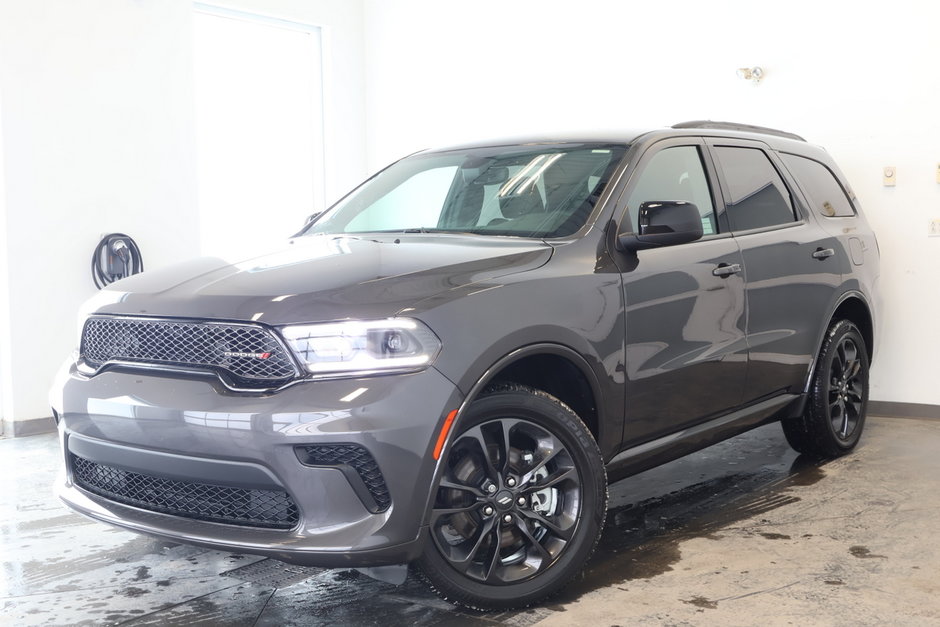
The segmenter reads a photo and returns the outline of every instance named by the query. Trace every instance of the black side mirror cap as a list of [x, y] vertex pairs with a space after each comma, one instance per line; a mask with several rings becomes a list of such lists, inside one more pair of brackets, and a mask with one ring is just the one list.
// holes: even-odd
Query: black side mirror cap
[[617, 239], [620, 250], [637, 250], [675, 245], [698, 240], [704, 235], [702, 219], [696, 204], [684, 201], [652, 201], [642, 203], [639, 210], [639, 233], [620, 234]]

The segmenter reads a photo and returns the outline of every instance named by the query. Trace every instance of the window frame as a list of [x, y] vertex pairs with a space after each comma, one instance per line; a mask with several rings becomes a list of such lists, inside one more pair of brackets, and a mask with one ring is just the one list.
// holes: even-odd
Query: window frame
[[[797, 227], [807, 223], [807, 207], [801, 190], [796, 186], [790, 173], [774, 150], [768, 145], [760, 141], [735, 139], [715, 137], [708, 137], [704, 140], [718, 176], [721, 192], [722, 213], [727, 221], [730, 229], [734, 236], [739, 236]], [[794, 215], [794, 221], [743, 230], [736, 230], [731, 228], [730, 221], [727, 217], [727, 207], [731, 200], [728, 180], [715, 153], [715, 149], [721, 147], [758, 149], [766, 156], [782, 181], [789, 194]]]
[[659, 140], [646, 147], [643, 153], [630, 168], [631, 172], [628, 181], [618, 195], [615, 213], [617, 217], [618, 234], [636, 233], [630, 217], [627, 203], [650, 162], [658, 154], [667, 149], [679, 147], [693, 147], [697, 149], [709, 188], [716, 224], [716, 231], [682, 246], [693, 245], [697, 243], [731, 236], [731, 232], [725, 211], [725, 207], [713, 158], [708, 149], [704, 138], [697, 136], [680, 136]]

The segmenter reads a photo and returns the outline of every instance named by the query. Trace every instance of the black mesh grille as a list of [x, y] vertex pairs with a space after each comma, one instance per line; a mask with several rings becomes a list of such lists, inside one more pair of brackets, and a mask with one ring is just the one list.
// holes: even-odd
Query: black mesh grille
[[313, 466], [350, 466], [359, 476], [378, 507], [377, 511], [385, 511], [391, 505], [391, 498], [383, 475], [371, 453], [365, 448], [356, 444], [327, 444], [323, 445], [296, 446], [298, 455], [302, 463]]
[[219, 323], [124, 318], [92, 317], [86, 322], [83, 332], [81, 352], [86, 363], [97, 368], [111, 361], [118, 361], [164, 365], [173, 365], [221, 370], [229, 373], [236, 384], [246, 387], [268, 387], [287, 381], [295, 375], [295, 370], [285, 350], [270, 332], [260, 327]]
[[193, 519], [244, 526], [278, 529], [290, 529], [297, 524], [299, 517], [298, 510], [292, 498], [285, 491], [248, 489], [169, 479], [129, 471], [98, 463], [70, 454], [72, 472], [75, 483], [83, 489], [113, 501], [149, 510]]

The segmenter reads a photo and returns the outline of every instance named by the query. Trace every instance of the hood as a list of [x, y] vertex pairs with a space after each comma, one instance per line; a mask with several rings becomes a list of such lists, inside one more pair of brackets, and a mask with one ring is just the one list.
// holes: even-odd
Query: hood
[[85, 306], [85, 312], [259, 321], [273, 325], [354, 318], [388, 318], [426, 298], [473, 283], [537, 268], [549, 260], [553, 248], [542, 241], [458, 235], [411, 234], [366, 239], [353, 236], [323, 235], [293, 239], [281, 250], [236, 263], [218, 258], [203, 258], [140, 274], [110, 285]]

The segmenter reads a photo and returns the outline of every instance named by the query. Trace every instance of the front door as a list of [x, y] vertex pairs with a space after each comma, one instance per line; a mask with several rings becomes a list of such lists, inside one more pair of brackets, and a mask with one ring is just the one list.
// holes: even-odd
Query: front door
[[716, 213], [716, 178], [704, 157], [704, 143], [694, 138], [661, 141], [648, 149], [639, 162], [636, 172], [625, 192], [620, 232], [636, 231], [639, 207], [643, 202], [680, 200], [695, 203], [702, 217], [704, 238], [687, 244], [639, 251], [623, 260], [622, 272], [626, 314], [625, 368], [626, 372], [625, 446], [632, 446], [717, 415], [740, 405], [747, 370], [746, 313], [742, 256], [735, 239], [728, 234], [723, 217]]

